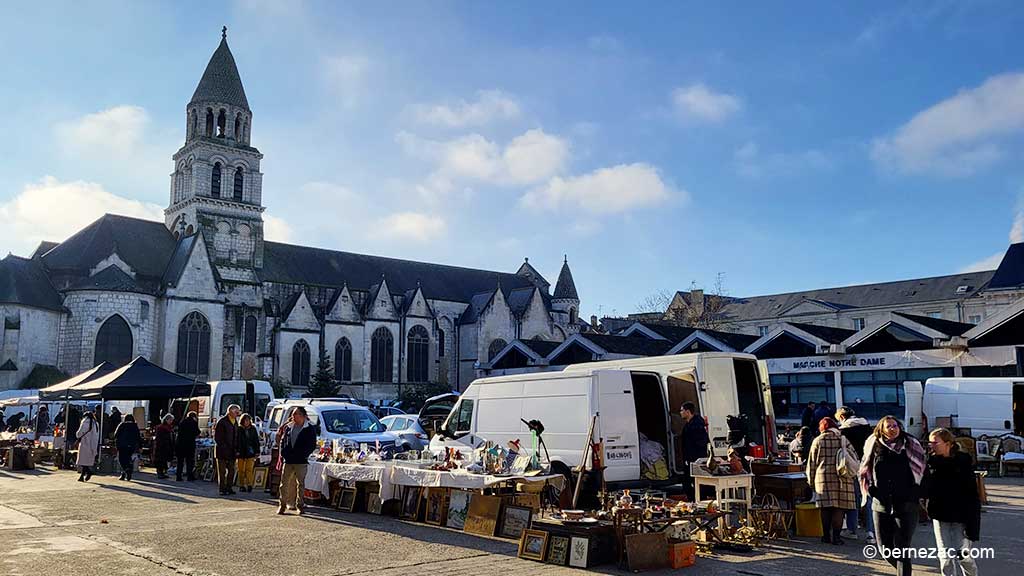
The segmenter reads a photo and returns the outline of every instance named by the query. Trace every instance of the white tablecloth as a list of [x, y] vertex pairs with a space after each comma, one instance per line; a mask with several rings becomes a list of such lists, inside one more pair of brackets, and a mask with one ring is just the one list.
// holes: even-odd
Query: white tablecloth
[[364, 464], [366, 465], [316, 462], [312, 462], [308, 465], [305, 481], [305, 489], [321, 492], [325, 497], [329, 497], [329, 479], [337, 479], [349, 482], [379, 482], [381, 497], [386, 499], [391, 497], [392, 486], [390, 480], [389, 465], [382, 463]]

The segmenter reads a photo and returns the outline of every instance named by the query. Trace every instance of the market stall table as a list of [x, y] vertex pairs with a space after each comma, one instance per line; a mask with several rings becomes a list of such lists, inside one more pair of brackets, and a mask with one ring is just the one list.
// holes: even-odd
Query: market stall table
[[463, 470], [443, 471], [415, 468], [400, 464], [395, 464], [391, 471], [391, 483], [400, 486], [416, 486], [434, 488], [452, 488], [459, 489], [480, 490], [508, 482], [517, 482], [526, 484], [537, 483], [550, 484], [561, 490], [564, 486], [565, 477], [559, 474], [541, 475], [515, 475], [501, 476], [471, 473]]
[[811, 491], [804, 472], [790, 472], [756, 476], [754, 483], [754, 487], [759, 496], [770, 494], [775, 496], [780, 502], [785, 503], [792, 509], [797, 503], [810, 500], [811, 496]]
[[321, 493], [325, 498], [330, 498], [330, 480], [335, 479], [348, 483], [363, 482], [376, 482], [380, 484], [380, 494], [389, 494], [392, 489], [390, 469], [391, 464], [386, 462], [377, 462], [362, 464], [315, 462], [308, 464], [304, 487], [308, 490]]
[[[732, 512], [735, 505], [743, 505], [743, 515], [749, 517], [752, 501], [753, 482], [754, 476], [748, 473], [745, 474], [719, 475], [693, 474], [696, 494], [701, 494], [701, 486], [707, 486], [714, 489], [715, 497], [721, 510], [725, 512]], [[719, 529], [721, 533], [725, 533], [727, 515], [723, 515], [719, 520]]]

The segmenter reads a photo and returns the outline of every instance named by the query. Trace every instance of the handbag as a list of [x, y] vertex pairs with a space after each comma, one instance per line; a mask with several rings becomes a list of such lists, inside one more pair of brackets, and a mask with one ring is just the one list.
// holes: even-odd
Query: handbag
[[858, 460], [852, 452], [852, 447], [846, 438], [842, 436], [842, 444], [836, 455], [836, 471], [838, 476], [843, 479], [854, 479], [858, 478], [860, 465]]

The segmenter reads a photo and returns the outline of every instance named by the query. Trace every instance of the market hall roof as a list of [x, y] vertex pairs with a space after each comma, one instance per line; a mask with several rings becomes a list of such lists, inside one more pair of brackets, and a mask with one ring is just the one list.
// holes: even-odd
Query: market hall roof
[[477, 294], [486, 304], [499, 284], [504, 291], [521, 288], [532, 288], [534, 284], [528, 279], [514, 274], [366, 255], [265, 241], [263, 267], [259, 275], [264, 282], [335, 287], [348, 286], [350, 290], [369, 291], [384, 278], [392, 294], [401, 294], [420, 286], [426, 298], [469, 303]]
[[63, 311], [62, 299], [51, 283], [43, 267], [38, 261], [10, 255], [0, 260], [0, 303], [16, 304], [57, 311]]
[[995, 272], [989, 283], [988, 288], [994, 290], [1018, 288], [1024, 286], [1024, 243], [1016, 243], [1011, 245], [1005, 254], [999, 266]]
[[234, 105], [249, 110], [249, 106], [235, 60], [227, 44], [225, 28], [220, 44], [213, 54], [193, 95], [190, 103], [201, 103], [210, 102]]

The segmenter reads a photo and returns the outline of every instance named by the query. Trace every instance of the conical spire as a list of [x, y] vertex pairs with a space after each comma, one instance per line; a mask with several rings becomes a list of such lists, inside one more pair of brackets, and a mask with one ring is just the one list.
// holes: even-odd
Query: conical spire
[[192, 98], [190, 103], [208, 102], [234, 105], [249, 110], [249, 106], [235, 61], [226, 41], [226, 26], [222, 31], [222, 40], [210, 60]]
[[554, 299], [570, 299], [577, 300], [579, 299], [570, 268], [569, 267], [566, 256], [558, 278], [556, 284], [553, 296]]

